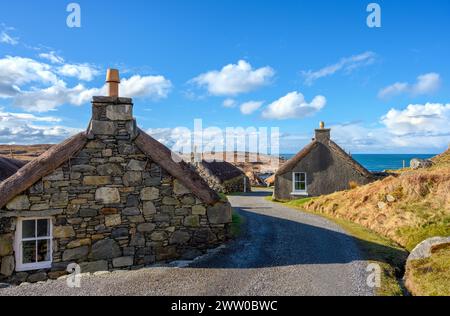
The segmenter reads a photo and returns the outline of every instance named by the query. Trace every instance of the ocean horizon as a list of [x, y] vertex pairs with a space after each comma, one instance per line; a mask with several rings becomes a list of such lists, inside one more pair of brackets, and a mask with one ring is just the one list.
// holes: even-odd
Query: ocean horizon
[[[385, 170], [394, 170], [403, 168], [405, 162], [405, 167], [410, 167], [410, 161], [415, 158], [424, 159], [430, 159], [438, 154], [353, 154], [351, 156], [368, 170], [372, 172], [381, 172]], [[296, 155], [294, 154], [281, 154], [280, 156], [285, 159], [290, 159]]]

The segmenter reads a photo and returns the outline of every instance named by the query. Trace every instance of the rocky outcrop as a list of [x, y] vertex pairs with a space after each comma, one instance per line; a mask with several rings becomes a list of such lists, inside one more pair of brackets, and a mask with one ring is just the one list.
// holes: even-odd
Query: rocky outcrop
[[420, 169], [427, 168], [431, 167], [433, 164], [432, 160], [422, 159], [415, 158], [410, 161], [410, 167], [414, 170]]

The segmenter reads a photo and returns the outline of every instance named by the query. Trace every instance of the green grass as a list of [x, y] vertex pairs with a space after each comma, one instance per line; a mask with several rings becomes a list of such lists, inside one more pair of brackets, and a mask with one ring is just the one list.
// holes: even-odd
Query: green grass
[[239, 236], [241, 234], [242, 230], [242, 226], [244, 222], [244, 218], [235, 211], [233, 209], [232, 219], [231, 230], [231, 234], [233, 238], [235, 238]]
[[450, 296], [450, 245], [434, 252], [430, 258], [411, 261], [408, 265], [407, 270], [407, 282], [408, 288], [412, 291], [414, 295], [425, 296]]
[[303, 205], [313, 198], [307, 198], [289, 201], [275, 201], [270, 197], [266, 197], [266, 200], [282, 204], [297, 210], [308, 213], [321, 216], [338, 224], [346, 231], [354, 237], [365, 260], [379, 264], [383, 271], [381, 288], [377, 289], [377, 294], [383, 296], [401, 296], [404, 292], [399, 281], [403, 274], [405, 262], [409, 253], [389, 239], [382, 236], [360, 225], [350, 221], [336, 218], [326, 214], [309, 212], [302, 209]]

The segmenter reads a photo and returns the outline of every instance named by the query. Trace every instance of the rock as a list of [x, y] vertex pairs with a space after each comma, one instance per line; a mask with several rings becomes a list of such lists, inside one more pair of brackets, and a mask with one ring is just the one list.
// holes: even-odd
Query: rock
[[109, 120], [116, 121], [128, 121], [133, 119], [132, 114], [132, 105], [130, 104], [117, 104], [115, 105], [110, 105], [106, 107], [106, 116]]
[[197, 215], [193, 215], [189, 216], [186, 216], [184, 220], [184, 225], [188, 227], [198, 227], [200, 225], [199, 222], [199, 216]]
[[44, 181], [60, 181], [64, 180], [64, 173], [62, 169], [58, 169], [54, 171], [51, 174], [46, 176], [41, 179]]
[[93, 133], [95, 135], [114, 135], [116, 131], [116, 128], [114, 122], [106, 121], [104, 121], [92, 120], [89, 132]]
[[410, 163], [410, 167], [414, 170], [431, 167], [433, 164], [433, 163], [431, 160], [423, 159], [414, 158], [416, 159], [412, 159]]
[[212, 206], [208, 207], [207, 212], [208, 219], [211, 224], [222, 224], [231, 223], [232, 219], [232, 209], [230, 204], [228, 203], [219, 202]]
[[66, 246], [67, 249], [71, 249], [80, 247], [85, 246], [89, 246], [91, 244], [91, 240], [88, 238], [84, 239], [79, 239], [72, 241], [68, 244]]
[[125, 216], [132, 216], [141, 215], [141, 214], [140, 210], [136, 207], [129, 207], [122, 210], [122, 214]]
[[178, 204], [178, 200], [174, 198], [169, 196], [165, 196], [162, 201], [163, 204], [166, 205], [176, 205]]
[[386, 203], [384, 202], [378, 202], [378, 204], [377, 205], [380, 210], [382, 210], [386, 208]]
[[204, 206], [200, 205], [196, 205], [192, 207], [192, 214], [195, 215], [206, 215], [206, 208]]
[[113, 214], [115, 215], [111, 215], [105, 216], [105, 224], [107, 227], [111, 227], [120, 225], [122, 223], [121, 219], [121, 215], [119, 214]]
[[151, 240], [154, 241], [163, 241], [167, 239], [167, 233], [163, 231], [156, 231], [151, 234]]
[[87, 246], [82, 246], [82, 247], [70, 249], [65, 250], [63, 254], [63, 261], [72, 261], [84, 259], [88, 254], [89, 250], [89, 247]]
[[95, 196], [95, 200], [102, 203], [107, 204], [111, 204], [120, 203], [120, 194], [118, 189], [116, 188], [112, 188], [104, 187], [102, 188], [98, 188], [96, 191]]
[[150, 201], [147, 201], [143, 202], [143, 212], [144, 216], [149, 216], [155, 214], [156, 214], [157, 211], [155, 205]]
[[129, 230], [126, 228], [116, 228], [118, 229], [114, 229], [111, 234], [111, 237], [115, 239], [127, 238], [129, 235]]
[[195, 249], [189, 249], [183, 253], [181, 259], [184, 260], [192, 260], [204, 254], [199, 250]]
[[152, 223], [142, 223], [137, 226], [137, 230], [140, 232], [145, 233], [152, 232], [156, 227], [156, 225]]
[[28, 276], [27, 281], [27, 282], [31, 283], [35, 283], [47, 280], [47, 274], [44, 272], [40, 272], [38, 273], [32, 274]]
[[29, 200], [27, 196], [23, 195], [18, 195], [20, 196], [17, 196], [6, 205], [6, 208], [10, 210], [27, 210], [29, 209], [31, 205]]
[[53, 237], [58, 239], [65, 238], [70, 238], [75, 236], [76, 235], [74, 230], [72, 226], [54, 226], [53, 231]]
[[139, 200], [138, 196], [134, 195], [130, 195], [127, 197], [127, 201], [126, 206], [129, 207], [138, 207], [139, 205]]
[[191, 193], [191, 191], [184, 186], [179, 180], [175, 179], [173, 183], [174, 185], [173, 190], [176, 195], [183, 195]]
[[141, 215], [136, 215], [138, 216], [128, 216], [127, 219], [132, 223], [141, 223], [145, 222], [145, 218]]
[[105, 157], [110, 157], [114, 154], [113, 153], [112, 149], [106, 149], [102, 150], [102, 156]]
[[134, 257], [130, 256], [128, 257], [121, 257], [113, 259], [113, 266], [114, 268], [118, 268], [132, 266], [134, 262]]
[[15, 265], [15, 261], [14, 256], [6, 256], [1, 259], [1, 263], [0, 274], [1, 274], [8, 277], [12, 275], [14, 271]]
[[137, 186], [141, 184], [142, 182], [142, 173], [138, 171], [129, 171], [125, 173], [123, 177], [123, 182], [125, 186]]
[[94, 166], [88, 165], [76, 165], [72, 166], [72, 172], [78, 172], [86, 174], [90, 174], [94, 173], [96, 169]]
[[144, 171], [146, 167], [147, 163], [147, 161], [140, 161], [132, 159], [128, 164], [127, 166], [127, 170], [134, 171]]
[[159, 198], [160, 194], [160, 192], [158, 188], [152, 187], [147, 187], [141, 190], [141, 200], [144, 201], [149, 201], [156, 200]]
[[97, 210], [93, 209], [82, 209], [79, 211], [80, 217], [86, 218], [93, 217], [97, 216], [98, 213]]
[[58, 192], [60, 193], [56, 193], [52, 194], [50, 202], [50, 205], [53, 207], [65, 207], [67, 206], [69, 201], [69, 197], [67, 192]]
[[100, 261], [86, 262], [80, 264], [81, 273], [92, 273], [100, 271], [107, 271], [108, 269], [108, 262], [104, 260], [98, 260]]
[[107, 163], [109, 164], [100, 165], [97, 167], [97, 171], [99, 175], [104, 176], [121, 176], [122, 174], [122, 169], [119, 165], [112, 163]]
[[50, 207], [48, 203], [41, 203], [37, 204], [33, 204], [30, 209], [32, 211], [40, 211], [49, 209]]
[[137, 235], [132, 236], [130, 243], [130, 246], [135, 247], [144, 247], [145, 245], [145, 237], [140, 233], [135, 234]]
[[190, 206], [195, 204], [196, 201], [194, 197], [190, 196], [184, 196], [182, 199], [181, 203], [186, 206]]
[[390, 203], [392, 203], [396, 201], [396, 198], [394, 196], [390, 195], [386, 195], [386, 201]]
[[446, 244], [450, 244], [450, 237], [434, 237], [426, 240], [422, 242], [413, 249], [408, 258], [407, 261], [422, 259], [429, 258], [432, 254], [433, 248], [437, 246]]
[[114, 240], [110, 239], [105, 239], [97, 242], [92, 246], [91, 254], [90, 254], [89, 258], [93, 260], [111, 259], [114, 258], [121, 256], [121, 251], [119, 245]]
[[9, 235], [0, 235], [0, 258], [5, 256], [10, 255], [13, 253], [13, 243], [12, 236], [8, 234]]
[[189, 241], [191, 237], [189, 233], [184, 231], [175, 231], [172, 235], [170, 239], [170, 244], [185, 244]]
[[96, 186], [107, 185], [112, 183], [112, 180], [110, 176], [85, 176], [83, 179], [83, 184], [87, 186]]
[[118, 213], [118, 209], [116, 208], [103, 208], [100, 210], [100, 214], [107, 216], [108, 215], [113, 215]]
[[48, 273], [48, 278], [52, 280], [57, 280], [59, 278], [64, 276], [68, 274], [67, 271], [52, 271]]

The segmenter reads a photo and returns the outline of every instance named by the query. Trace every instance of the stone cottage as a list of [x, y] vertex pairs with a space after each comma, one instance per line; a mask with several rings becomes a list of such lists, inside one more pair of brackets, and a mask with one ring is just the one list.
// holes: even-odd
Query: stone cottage
[[202, 160], [203, 161], [194, 164], [195, 168], [201, 177], [202, 176], [211, 188], [218, 192], [226, 194], [240, 192], [251, 192], [251, 184], [244, 172], [232, 164], [226, 161], [210, 161]]
[[336, 144], [330, 138], [331, 130], [325, 128], [325, 124], [321, 122], [320, 129], [316, 129], [313, 141], [304, 148], [295, 156], [280, 167], [275, 176], [274, 198], [280, 200], [288, 200], [311, 196], [318, 196], [348, 189], [353, 185], [361, 185], [366, 184], [374, 180], [373, 175]]
[[118, 71], [110, 70], [107, 77], [109, 97], [94, 97], [92, 103], [92, 118], [87, 130], [55, 146], [19, 170], [0, 185], [0, 281], [14, 283], [39, 281], [64, 275], [69, 263], [78, 263], [82, 273], [118, 269], [134, 269], [157, 262], [166, 261], [180, 258], [191, 259], [227, 240], [231, 218], [231, 208], [228, 202], [222, 201], [216, 192], [212, 190], [204, 180], [185, 163], [172, 158], [173, 152], [138, 128], [132, 113], [132, 99], [118, 97], [119, 81]]

